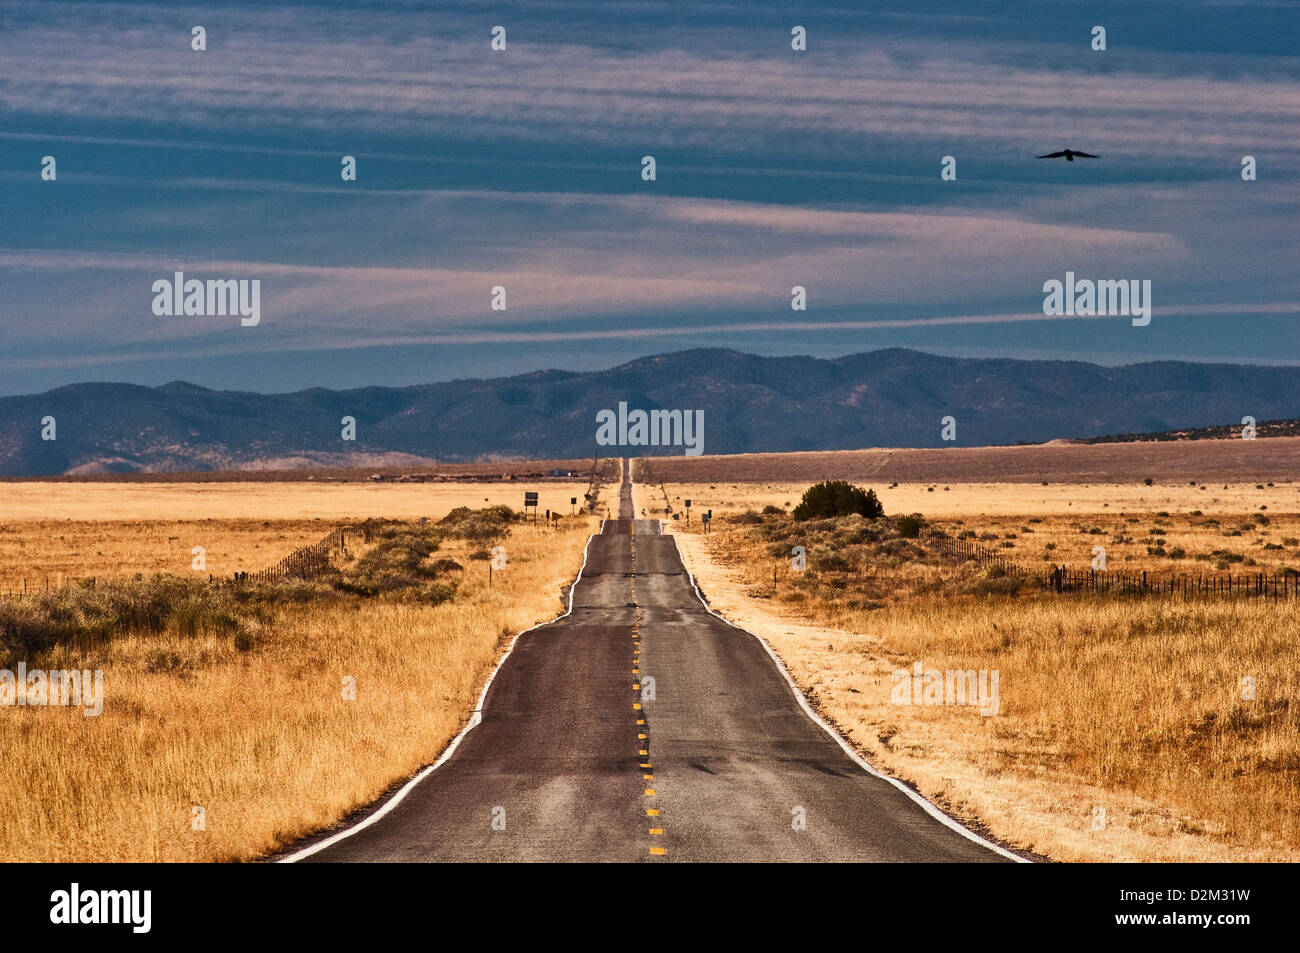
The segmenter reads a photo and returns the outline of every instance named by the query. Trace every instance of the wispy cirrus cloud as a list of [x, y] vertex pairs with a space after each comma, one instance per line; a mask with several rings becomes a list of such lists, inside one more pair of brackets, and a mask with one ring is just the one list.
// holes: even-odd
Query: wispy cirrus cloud
[[[1276, 360], [1296, 345], [1276, 334], [1300, 295], [1294, 182], [1300, 178], [1300, 59], [1258, 35], [1283, 13], [1255, 12], [1235, 39], [1236, 12], [1203, 3], [1172, 17], [1102, 3], [1089, 13], [1112, 24], [1112, 51], [1093, 55], [1077, 29], [1038, 4], [927, 14], [904, 2], [809, 8], [810, 52], [789, 51], [790, 10], [780, 4], [536, 3], [509, 6], [400, 4], [278, 5], [47, 4], [15, 0], [0, 15], [0, 277], [9, 367], [153, 366], [177, 360], [378, 349], [356, 372], [382, 377], [395, 354], [417, 343], [446, 349], [456, 373], [470, 372], [456, 355], [474, 353], [478, 372], [491, 374], [496, 353], [523, 361], [532, 346], [624, 341], [626, 348], [692, 343], [846, 349], [883, 344], [1089, 354], [1103, 326], [1110, 354], [1127, 347], [1101, 322], [1042, 322], [1041, 282], [1064, 272], [1154, 280], [1157, 314], [1180, 317], [1129, 340], [1147, 352], [1248, 351]], [[199, 277], [262, 277], [264, 324], [252, 332], [203, 319], [156, 319], [149, 310], [151, 281], [178, 268]], [[1093, 165], [1036, 162], [1035, 153], [1068, 145], [1103, 153]], [[47, 152], [59, 155], [59, 183], [40, 183], [35, 161]], [[504, 20], [511, 34], [506, 54], [488, 50], [488, 26]], [[1237, 165], [1246, 152], [1259, 157], [1259, 182], [1242, 182]], [[311, 361], [283, 359], [283, 372], [311, 384]], [[339, 181], [341, 154], [360, 157], [359, 181]], [[190, 24], [209, 28], [208, 52], [189, 51]], [[659, 179], [643, 183], [638, 162], [648, 152], [659, 158]], [[790, 312], [790, 287], [808, 287], [809, 312]], [[489, 288], [507, 286], [510, 310], [489, 311]], [[939, 181], [941, 156], [957, 157], [958, 181]]]
[[189, 51], [187, 31], [162, 8], [115, 7], [113, 20], [89, 18], [86, 33], [106, 32], [108, 42], [68, 44], [68, 23], [35, 15], [0, 37], [5, 67], [0, 110], [19, 117], [151, 123], [165, 117], [180, 127], [269, 132], [287, 127], [346, 135], [424, 136], [432, 129], [451, 137], [631, 146], [629, 132], [665, 150], [707, 150], [749, 154], [780, 151], [779, 143], [807, 139], [828, 156], [849, 157], [881, 139], [930, 143], [955, 140], [1009, 155], [1075, 135], [1116, 157], [1187, 164], [1203, 160], [1196, 152], [1234, 150], [1246, 143], [1258, 151], [1293, 155], [1300, 149], [1292, 132], [1300, 122], [1300, 81], [1291, 62], [1266, 60], [1248, 74], [1235, 70], [1222, 54], [1200, 56], [1195, 71], [1170, 54], [1147, 53], [1095, 72], [1051, 62], [1049, 43], [1030, 59], [1006, 41], [941, 41], [900, 33], [865, 48], [834, 42], [816, 56], [794, 57], [778, 34], [757, 45], [753, 34], [733, 28], [696, 43], [673, 32], [671, 23], [641, 25], [638, 47], [600, 44], [600, 36], [576, 20], [568, 42], [541, 42], [521, 27], [505, 55], [490, 55], [484, 21], [444, 14], [426, 19], [429, 32], [411, 31], [410, 13], [325, 11], [286, 30], [284, 10], [211, 7], [193, 15], [210, 23], [210, 48], [204, 55]]
[[[500, 326], [645, 312], [747, 312], [788, 308], [792, 285], [805, 285], [816, 307], [939, 303], [978, 278], [1000, 298], [1002, 285], [1014, 278], [1026, 288], [1026, 302], [1038, 295], [1036, 285], [1056, 268], [1057, 248], [1067, 243], [1080, 266], [1120, 255], [1173, 264], [1187, 259], [1187, 248], [1170, 234], [1040, 223], [1013, 216], [910, 212], [866, 213], [683, 198], [471, 191], [423, 194], [423, 214], [459, 236], [488, 221], [499, 231], [523, 234], [530, 223], [548, 225], [495, 251], [493, 266], [484, 267], [485, 256], [451, 249], [422, 264], [409, 262], [399, 267], [163, 253], [0, 249], [0, 268], [11, 273], [120, 273], [122, 278], [95, 279], [105, 291], [116, 285], [119, 293], [101, 295], [102, 314], [91, 316], [78, 284], [60, 278], [41, 290], [42, 299], [63, 297], [67, 336], [83, 335], [86, 324], [112, 328], [117, 340], [173, 335], [225, 334], [228, 329], [215, 322], [159, 321], [149, 313], [151, 279], [183, 270], [197, 277], [260, 277], [267, 328], [285, 346], [336, 333], [358, 342], [404, 330], [490, 321]], [[386, 203], [360, 214], [355, 208], [313, 216], [315, 229], [330, 234], [377, 235], [386, 230], [393, 210]], [[923, 256], [946, 262], [946, 275], [917, 273], [915, 262]], [[509, 310], [491, 312], [488, 292], [497, 284], [507, 289]], [[236, 210], [227, 206], [233, 252], [246, 225]], [[248, 338], [250, 349], [266, 345]]]

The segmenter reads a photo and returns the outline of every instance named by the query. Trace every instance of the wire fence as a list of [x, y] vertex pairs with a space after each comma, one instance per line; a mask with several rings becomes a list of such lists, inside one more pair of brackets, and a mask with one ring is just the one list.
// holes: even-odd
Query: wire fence
[[1057, 592], [1079, 592], [1133, 594], [1149, 594], [1247, 596], [1273, 598], [1292, 598], [1300, 595], [1300, 575], [1290, 573], [1202, 574], [1157, 573], [1130, 571], [1090, 570], [1072, 571], [1061, 565], [1048, 574], [1046, 586]]
[[[29, 579], [25, 577], [7, 580], [0, 584], [0, 598], [7, 599], [18, 599], [59, 590], [78, 579], [71, 579], [63, 575], [57, 575], [53, 581], [48, 574]], [[84, 581], [94, 584], [95, 580], [92, 576]]]
[[923, 535], [926, 544], [936, 551], [959, 560], [971, 560], [994, 567], [1003, 574], [1036, 579], [1044, 589], [1058, 593], [1078, 592], [1104, 594], [1204, 596], [1240, 596], [1285, 599], [1300, 596], [1300, 573], [1291, 572], [1219, 573], [1190, 573], [1125, 570], [1070, 570], [1064, 565], [1054, 566], [1049, 570], [1026, 568], [997, 550], [984, 546], [972, 539], [960, 539], [927, 530]]
[[925, 535], [927, 544], [945, 555], [962, 560], [974, 560], [984, 565], [998, 566], [1006, 575], [1032, 575], [1029, 571], [1000, 552], [981, 545], [972, 539], [961, 539], [928, 531]]
[[369, 537], [369, 529], [346, 526], [336, 529], [317, 542], [295, 550], [275, 564], [260, 571], [235, 573], [232, 581], [266, 583], [276, 582], [288, 578], [313, 578], [333, 569], [333, 558], [335, 554], [345, 555], [348, 535]]

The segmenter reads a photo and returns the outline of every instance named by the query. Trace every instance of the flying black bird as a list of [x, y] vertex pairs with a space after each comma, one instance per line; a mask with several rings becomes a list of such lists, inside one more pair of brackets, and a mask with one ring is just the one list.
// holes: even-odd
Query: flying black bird
[[1043, 159], [1064, 158], [1071, 163], [1075, 157], [1084, 158], [1100, 158], [1098, 156], [1084, 152], [1083, 152], [1068, 149], [1039, 156], [1036, 158]]

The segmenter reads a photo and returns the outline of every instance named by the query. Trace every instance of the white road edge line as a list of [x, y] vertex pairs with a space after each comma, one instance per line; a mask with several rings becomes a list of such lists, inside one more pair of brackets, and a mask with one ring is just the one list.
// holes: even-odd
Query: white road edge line
[[573, 609], [574, 592], [586, 566], [591, 541], [598, 535], [602, 535], [605, 522], [602, 518], [599, 530], [589, 538], [584, 549], [584, 557], [579, 572], [570, 587], [568, 608], [564, 613], [549, 621], [537, 624], [516, 634], [495, 667], [483, 688], [471, 718], [434, 763], [422, 769], [376, 811], [356, 824], [325, 839], [280, 859], [276, 863], [293, 863], [326, 849], [379, 821], [391, 811], [419, 784], [450, 759], [466, 735], [483, 720], [481, 713], [489, 690], [506, 659], [510, 656], [520, 638], [527, 633], [560, 620], [570, 615]]
[[936, 820], [970, 840], [1006, 858], [1019, 863], [1033, 862], [1017, 855], [975, 833], [948, 815], [931, 802], [897, 779], [882, 773], [865, 761], [853, 747], [812, 709], [803, 693], [797, 686], [780, 658], [764, 638], [737, 625], [713, 610], [702, 595], [677, 543], [676, 534], [667, 534], [671, 538], [698, 599], [706, 610], [725, 624], [755, 638], [764, 648], [785, 680], [804, 713], [834, 739], [850, 758], [871, 776], [884, 780], [900, 790]]

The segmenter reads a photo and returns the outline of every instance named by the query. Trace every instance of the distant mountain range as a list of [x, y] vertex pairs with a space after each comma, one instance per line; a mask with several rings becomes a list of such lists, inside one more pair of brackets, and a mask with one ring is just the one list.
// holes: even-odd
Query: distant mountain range
[[[473, 460], [682, 454], [682, 447], [597, 447], [597, 414], [600, 410], [703, 410], [705, 454], [896, 447], [942, 447], [941, 418], [953, 416], [959, 447], [1235, 426], [1248, 414], [1260, 422], [1300, 416], [1300, 368], [1161, 361], [1112, 368], [1082, 362], [950, 358], [895, 348], [825, 360], [806, 357], [767, 358], [726, 350], [699, 349], [647, 357], [601, 372], [544, 371], [507, 378], [338, 391], [314, 389], [284, 394], [214, 391], [178, 381], [157, 387], [104, 383], [71, 384], [39, 395], [0, 398], [0, 475], [23, 476], [52, 474], [342, 466], [380, 466]], [[355, 418], [355, 441], [342, 440], [343, 417]], [[47, 417], [54, 417], [54, 441], [41, 438]]]

